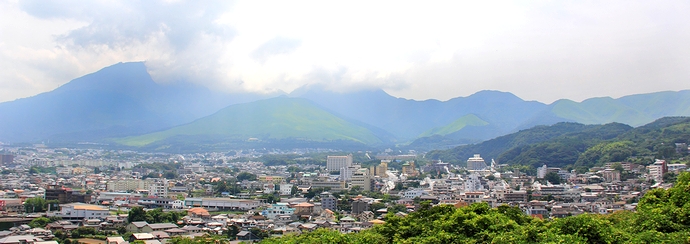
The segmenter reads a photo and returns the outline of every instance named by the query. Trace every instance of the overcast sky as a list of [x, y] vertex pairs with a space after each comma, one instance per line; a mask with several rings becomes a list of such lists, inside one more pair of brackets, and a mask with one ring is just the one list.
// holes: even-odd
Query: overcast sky
[[360, 89], [382, 88], [394, 96], [421, 100], [432, 98], [442, 100], [469, 95], [481, 90], [497, 90], [511, 92], [524, 99], [549, 103], [561, 98], [576, 100], [604, 96], [618, 97], [631, 94], [670, 90], [690, 89], [690, 1], [533, 1], [527, 2], [467, 1], [248, 1], [211, 3], [207, 1], [59, 1], [55, 2], [0, 0], [0, 102], [34, 95], [54, 89], [70, 80], [118, 62], [145, 61], [155, 81], [161, 83], [184, 80], [227, 91], [271, 91], [279, 89], [288, 92], [307, 84], [323, 84], [330, 89], [346, 91]]

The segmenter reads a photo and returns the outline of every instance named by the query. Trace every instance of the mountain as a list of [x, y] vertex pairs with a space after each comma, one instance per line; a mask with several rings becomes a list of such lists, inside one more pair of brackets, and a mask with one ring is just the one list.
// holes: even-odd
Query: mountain
[[564, 122], [549, 126], [541, 126], [500, 137], [477, 144], [460, 146], [449, 150], [439, 150], [428, 153], [425, 157], [461, 164], [474, 154], [479, 153], [485, 158], [491, 158], [503, 164], [528, 166], [534, 168], [544, 165], [552, 167], [561, 167], [572, 166], [578, 168], [586, 168], [610, 162], [635, 161], [643, 164], [652, 162], [654, 158], [669, 159], [687, 156], [687, 149], [679, 150], [675, 143], [690, 143], [690, 117], [665, 117], [643, 126], [634, 128], [620, 123], [611, 123], [603, 125], [587, 125]]
[[[471, 114], [486, 122], [490, 129], [489, 133], [476, 133], [472, 136], [471, 141], [479, 141], [488, 139], [511, 132], [544, 109], [547, 105], [537, 102], [525, 101], [510, 93], [494, 91], [481, 91], [467, 97], [459, 97], [443, 102], [436, 100], [429, 100], [419, 101], [394, 97], [381, 90], [367, 90], [345, 93], [331, 91], [315, 86], [306, 86], [292, 92], [289, 96], [309, 99], [341, 116], [364, 122], [379, 128], [383, 128], [403, 142], [426, 136], [426, 132], [435, 128], [445, 127], [449, 129], [457, 126], [458, 120]], [[477, 130], [476, 126], [468, 126], [452, 132]]]
[[[306, 99], [328, 113], [377, 135], [382, 142], [412, 149], [423, 149], [446, 148], [463, 144], [476, 143], [540, 125], [551, 125], [561, 122], [573, 122], [585, 124], [606, 124], [615, 122], [638, 126], [666, 116], [690, 116], [690, 90], [675, 92], [661, 92], [626, 96], [619, 98], [593, 98], [580, 102], [559, 100], [549, 105], [533, 101], [526, 101], [508, 92], [492, 91], [481, 91], [466, 97], [457, 97], [447, 101], [429, 100], [419, 101], [394, 97], [379, 89], [344, 92], [333, 91], [314, 85], [299, 88], [287, 96]], [[0, 103], [0, 142], [102, 142], [107, 138], [119, 138], [147, 134], [185, 124], [217, 112], [230, 105], [251, 102], [279, 96], [281, 93], [267, 94], [239, 93], [231, 95], [181, 81], [173, 84], [161, 84], [154, 82], [148, 73], [144, 62], [119, 63], [71, 81], [52, 91], [13, 101]]]
[[153, 145], [160, 147], [176, 140], [184, 140], [191, 144], [215, 144], [230, 141], [238, 142], [257, 141], [295, 141], [328, 142], [341, 141], [347, 143], [358, 143], [364, 145], [377, 145], [382, 144], [388, 135], [377, 134], [366, 127], [339, 117], [329, 112], [310, 101], [299, 98], [278, 97], [249, 103], [231, 105], [213, 114], [190, 123], [158, 132], [137, 136], [116, 139], [115, 142], [128, 146], [134, 146], [139, 147]]
[[141, 134], [189, 122], [200, 117], [210, 114], [230, 104], [257, 100], [266, 97], [265, 95], [251, 94], [225, 94], [211, 91], [202, 87], [185, 84], [171, 84], [163, 85], [155, 83], [149, 75], [143, 62], [134, 62], [130, 63], [119, 63], [73, 80], [52, 91], [13, 101], [0, 103], [0, 113], [4, 117], [0, 121], [0, 141], [11, 142], [62, 141], [98, 140], [108, 137]]

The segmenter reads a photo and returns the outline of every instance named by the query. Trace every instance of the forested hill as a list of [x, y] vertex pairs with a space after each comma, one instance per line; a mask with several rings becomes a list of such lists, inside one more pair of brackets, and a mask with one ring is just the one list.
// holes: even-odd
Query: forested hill
[[675, 151], [675, 143], [690, 143], [690, 117], [666, 117], [655, 121], [649, 124], [635, 128], [619, 123], [614, 123], [602, 125], [585, 125], [574, 123], [560, 123], [550, 126], [539, 126], [476, 144], [460, 146], [449, 150], [441, 150], [429, 152], [426, 157], [432, 159], [440, 159], [447, 162], [462, 164], [471, 156], [478, 153], [487, 160], [494, 159], [500, 164], [519, 165], [538, 167], [545, 164], [551, 167], [562, 167], [570, 165], [577, 167], [589, 167], [607, 162], [626, 161], [638, 161], [643, 164], [656, 158], [664, 158], [668, 159], [682, 156]]

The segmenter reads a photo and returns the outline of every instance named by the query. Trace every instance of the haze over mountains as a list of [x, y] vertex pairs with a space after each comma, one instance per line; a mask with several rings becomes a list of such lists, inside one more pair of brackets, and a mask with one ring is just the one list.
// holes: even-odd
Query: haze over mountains
[[608, 98], [591, 98], [580, 103], [562, 99], [551, 104], [523, 100], [510, 93], [494, 91], [481, 91], [467, 97], [460, 97], [445, 101], [432, 100], [418, 101], [392, 97], [380, 89], [343, 93], [334, 92], [315, 86], [300, 88], [289, 94], [226, 94], [191, 85], [179, 84], [160, 85], [154, 82], [146, 71], [145, 63], [133, 63], [120, 63], [74, 80], [50, 92], [0, 104], [0, 142], [100, 142], [151, 149], [173, 148], [182, 141], [186, 144], [229, 145], [226, 141], [270, 143], [280, 140], [285, 147], [297, 141], [310, 145], [347, 143], [364, 147], [400, 145], [410, 143], [422, 148], [426, 145], [444, 146], [479, 142], [538, 125], [548, 125], [560, 122], [577, 122], [587, 124], [601, 124], [615, 122], [639, 126], [665, 116], [690, 116], [690, 91], [662, 92], [628, 96], [616, 99]]

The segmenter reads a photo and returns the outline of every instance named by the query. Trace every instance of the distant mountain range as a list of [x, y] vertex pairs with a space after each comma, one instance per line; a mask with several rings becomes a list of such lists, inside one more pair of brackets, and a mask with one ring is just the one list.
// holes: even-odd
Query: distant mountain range
[[460, 97], [445, 101], [432, 100], [418, 101], [393, 97], [381, 90], [367, 90], [343, 93], [334, 92], [315, 86], [302, 87], [289, 94], [280, 93], [270, 94], [226, 94], [187, 84], [157, 84], [148, 75], [144, 62], [120, 63], [74, 80], [54, 90], [31, 97], [0, 103], [0, 142], [105, 142], [128, 147], [158, 150], [210, 144], [215, 149], [235, 146], [298, 145], [318, 147], [322, 145], [337, 147], [342, 144], [357, 145], [363, 148], [395, 145], [426, 149], [479, 142], [539, 125], [549, 125], [561, 122], [576, 122], [586, 124], [602, 124], [614, 122], [639, 126], [665, 116], [690, 116], [690, 90], [633, 95], [620, 98], [591, 98], [580, 103], [568, 100], [560, 100], [550, 104], [523, 100], [510, 93], [494, 91], [481, 91], [467, 97]]

